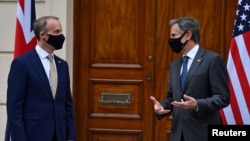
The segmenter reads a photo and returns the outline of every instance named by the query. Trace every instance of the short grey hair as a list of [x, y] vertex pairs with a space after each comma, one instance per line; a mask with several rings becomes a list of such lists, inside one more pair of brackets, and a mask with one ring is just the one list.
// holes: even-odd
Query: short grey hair
[[195, 19], [191, 17], [182, 17], [174, 19], [173, 19], [169, 22], [172, 27], [175, 23], [176, 24], [179, 26], [180, 33], [182, 34], [188, 31], [191, 31], [192, 32], [192, 36], [191, 38], [195, 43], [199, 43], [200, 37], [200, 27], [199, 22]]
[[48, 19], [52, 19], [59, 20], [59, 18], [54, 16], [44, 16], [39, 18], [33, 23], [33, 27], [34, 33], [37, 39], [40, 40], [40, 32], [42, 31], [46, 31], [47, 29], [47, 21]]

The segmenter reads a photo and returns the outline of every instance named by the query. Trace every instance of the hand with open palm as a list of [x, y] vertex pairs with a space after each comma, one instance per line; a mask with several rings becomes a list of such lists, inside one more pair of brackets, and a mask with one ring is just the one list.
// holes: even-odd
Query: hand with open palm
[[154, 105], [154, 109], [155, 113], [159, 114], [160, 115], [166, 114], [170, 112], [170, 110], [165, 110], [158, 100], [154, 97], [152, 96], [150, 96], [150, 98], [152, 101]]

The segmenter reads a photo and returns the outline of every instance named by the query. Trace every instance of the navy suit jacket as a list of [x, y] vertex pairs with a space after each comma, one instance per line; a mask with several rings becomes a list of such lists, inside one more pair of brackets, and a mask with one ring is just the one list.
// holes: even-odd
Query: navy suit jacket
[[13, 60], [11, 66], [8, 78], [7, 101], [8, 128], [10, 129], [11, 139], [13, 141], [49, 141], [55, 133], [58, 141], [75, 140], [76, 138], [75, 127], [75, 123], [71, 93], [69, 73], [68, 66], [67, 62], [63, 60], [56, 56], [54, 56], [58, 74], [58, 85], [55, 99], [53, 98], [52, 93], [47, 76], [44, 69], [39, 57], [35, 49], [34, 49], [29, 52]]
[[[172, 119], [171, 140], [175, 141], [179, 141], [182, 133], [186, 141], [206, 141], [208, 138], [208, 133], [207, 129], [209, 124], [220, 124], [220, 115], [219, 110], [225, 107], [229, 104], [230, 100], [228, 84], [228, 79], [226, 66], [224, 61], [222, 57], [218, 54], [204, 49], [200, 47], [192, 63], [188, 72], [183, 91], [181, 90], [180, 79], [180, 73], [182, 62], [181, 58], [180, 58], [173, 62], [170, 66], [170, 78], [167, 96], [161, 103], [164, 108], [172, 110]], [[174, 107], [171, 104], [172, 101], [179, 101], [182, 97], [184, 93], [196, 99], [198, 103], [198, 111]], [[157, 115], [158, 120], [167, 115]]]

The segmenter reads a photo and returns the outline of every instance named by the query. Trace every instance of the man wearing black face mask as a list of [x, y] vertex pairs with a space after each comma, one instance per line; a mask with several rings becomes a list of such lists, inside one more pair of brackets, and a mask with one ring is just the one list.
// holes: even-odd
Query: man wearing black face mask
[[[61, 24], [58, 18], [53, 16], [43, 16], [35, 21], [33, 25], [35, 35], [37, 39], [37, 44], [35, 48], [29, 52], [13, 60], [11, 66], [8, 78], [7, 101], [7, 106], [8, 124], [10, 129], [11, 141], [75, 141], [76, 139], [75, 122], [73, 108], [73, 103], [71, 93], [69, 71], [67, 62], [55, 55], [54, 51], [62, 48], [65, 38], [62, 32]], [[50, 61], [49, 57], [53, 58]]]
[[[208, 125], [213, 124], [221, 124], [220, 117], [220, 110], [228, 105], [230, 101], [229, 98], [229, 93], [227, 72], [226, 65], [222, 57], [218, 54], [214, 52], [206, 50], [199, 45], [200, 31], [198, 21], [191, 17], [181, 17], [181, 18], [170, 20], [171, 30], [170, 37], [168, 42], [172, 50], [177, 53], [181, 53], [182, 57], [174, 61], [170, 66], [170, 77], [167, 95], [165, 99], [160, 102], [153, 96], [150, 97], [154, 105], [154, 110], [158, 120], [172, 113], [171, 141], [208, 141]], [[186, 58], [186, 61], [182, 61], [182, 58]]]

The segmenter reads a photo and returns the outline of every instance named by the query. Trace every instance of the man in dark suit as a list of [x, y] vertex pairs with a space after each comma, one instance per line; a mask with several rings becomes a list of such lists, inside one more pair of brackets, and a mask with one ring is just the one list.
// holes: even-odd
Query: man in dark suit
[[[45, 16], [36, 20], [33, 25], [35, 34], [38, 42], [35, 48], [29, 52], [13, 60], [11, 66], [8, 78], [7, 101], [8, 129], [10, 127], [11, 141], [75, 141], [76, 139], [75, 123], [71, 93], [69, 71], [67, 62], [57, 56], [53, 52], [56, 50], [61, 49], [65, 38], [62, 32], [61, 24], [58, 18], [53, 16]], [[54, 74], [50, 71], [54, 66], [56, 70], [55, 73], [56, 78], [54, 79], [57, 86], [53, 86], [52, 75]], [[47, 57], [49, 54], [53, 57], [51, 66], [48, 58]], [[55, 87], [55, 92], [51, 89]]]
[[[187, 55], [187, 68], [182, 61], [182, 57], [174, 61], [170, 66], [170, 77], [167, 95], [165, 99], [160, 103], [155, 97], [151, 96], [150, 98], [153, 102], [156, 116], [160, 119], [172, 113], [173, 119], [172, 117], [171, 140], [174, 141], [208, 141], [208, 125], [213, 124], [221, 124], [220, 117], [220, 110], [229, 104], [229, 96], [228, 79], [226, 65], [222, 57], [218, 54], [214, 52], [206, 50], [199, 45], [200, 31], [199, 23], [193, 17], [181, 17], [181, 18], [170, 20], [171, 30], [170, 37], [168, 41], [172, 50], [177, 53], [181, 53], [183, 57]], [[186, 70], [185, 79], [183, 83], [181, 80], [184, 70]]]

